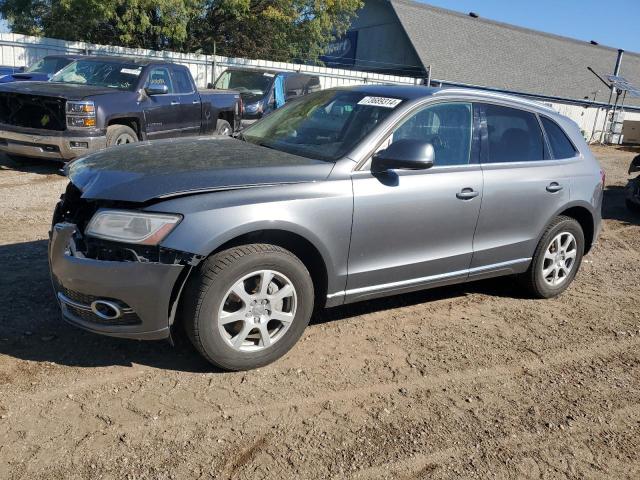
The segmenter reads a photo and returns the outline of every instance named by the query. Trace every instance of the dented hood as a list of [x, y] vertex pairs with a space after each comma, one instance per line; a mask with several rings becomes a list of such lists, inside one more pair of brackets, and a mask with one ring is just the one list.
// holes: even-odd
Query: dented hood
[[318, 181], [326, 179], [334, 164], [277, 151], [228, 137], [201, 137], [143, 142], [110, 148], [79, 159], [68, 164], [66, 171], [71, 182], [82, 191], [82, 198], [136, 202], [145, 202], [155, 199], [202, 192], [255, 186]]

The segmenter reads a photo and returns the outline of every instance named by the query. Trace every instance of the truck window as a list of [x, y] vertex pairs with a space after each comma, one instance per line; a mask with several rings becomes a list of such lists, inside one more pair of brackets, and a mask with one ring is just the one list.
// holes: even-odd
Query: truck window
[[185, 94], [192, 93], [194, 90], [191, 80], [190, 74], [187, 69], [179, 68], [175, 68], [173, 71], [173, 76], [175, 83], [175, 92], [181, 94]]
[[168, 94], [174, 93], [173, 83], [168, 69], [165, 67], [155, 67], [149, 71], [148, 79], [145, 86], [154, 85], [166, 85], [168, 88]]
[[241, 71], [227, 70], [220, 75], [215, 84], [215, 88], [224, 89], [236, 90], [242, 94], [249, 94], [259, 96], [263, 96], [268, 93], [273, 82], [275, 75], [267, 72], [253, 71]]

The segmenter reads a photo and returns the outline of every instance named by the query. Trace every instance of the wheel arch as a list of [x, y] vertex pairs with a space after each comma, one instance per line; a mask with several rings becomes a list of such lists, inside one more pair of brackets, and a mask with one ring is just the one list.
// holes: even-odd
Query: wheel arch
[[107, 123], [107, 127], [114, 125], [123, 125], [132, 128], [136, 134], [139, 140], [143, 140], [143, 132], [142, 132], [140, 119], [136, 117], [115, 117], [109, 119]]
[[316, 306], [324, 306], [328, 285], [328, 274], [326, 262], [320, 250], [310, 241], [302, 235], [287, 230], [279, 229], [259, 229], [238, 235], [222, 244], [210, 253], [210, 256], [218, 252], [235, 246], [252, 243], [262, 243], [271, 244], [282, 247], [296, 255], [308, 269], [314, 285], [315, 302]]
[[584, 233], [585, 246], [584, 253], [585, 255], [591, 250], [594, 241], [595, 225], [594, 217], [590, 210], [584, 206], [580, 205], [573, 205], [559, 212], [557, 216], [566, 216], [574, 219], [579, 223]]

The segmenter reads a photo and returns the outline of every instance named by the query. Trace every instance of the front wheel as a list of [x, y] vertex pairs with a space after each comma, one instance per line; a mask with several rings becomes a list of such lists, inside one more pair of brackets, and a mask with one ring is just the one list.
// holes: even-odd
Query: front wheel
[[107, 147], [122, 145], [133, 143], [139, 141], [136, 132], [131, 128], [125, 125], [114, 124], [116, 125], [111, 125], [107, 128], [106, 139], [106, 143]]
[[572, 218], [564, 216], [559, 216], [547, 227], [537, 247], [529, 269], [522, 277], [524, 286], [531, 295], [538, 298], [552, 298], [563, 292], [573, 280], [580, 266], [584, 250], [585, 243], [583, 230], [578, 222]]
[[314, 297], [313, 283], [305, 265], [292, 253], [278, 246], [266, 244], [248, 244], [222, 251], [206, 259], [188, 283], [182, 309], [182, 315], [187, 334], [198, 351], [213, 364], [227, 370], [245, 370], [259, 367], [272, 362], [286, 354], [298, 340], [308, 323], [313, 309]]
[[230, 124], [225, 120], [219, 119], [218, 121], [217, 119], [216, 131], [216, 135], [228, 136], [232, 136], [233, 130]]

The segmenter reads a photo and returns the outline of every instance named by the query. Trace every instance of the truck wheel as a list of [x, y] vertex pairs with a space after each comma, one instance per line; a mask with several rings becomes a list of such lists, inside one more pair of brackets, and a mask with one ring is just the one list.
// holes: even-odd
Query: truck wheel
[[628, 199], [625, 199], [625, 204], [628, 210], [632, 211], [633, 212], [640, 213], [640, 204], [638, 204]]
[[314, 295], [313, 283], [305, 265], [292, 253], [278, 246], [267, 244], [247, 244], [222, 251], [205, 260], [189, 281], [182, 304], [182, 319], [190, 340], [196, 348], [208, 361], [225, 370], [246, 370], [269, 364], [287, 353], [297, 341], [306, 327], [313, 311]]
[[529, 269], [521, 278], [524, 288], [535, 298], [552, 298], [563, 292], [573, 280], [580, 266], [584, 250], [584, 233], [579, 223], [572, 218], [564, 216], [558, 216], [546, 229], [536, 249]]
[[106, 139], [107, 148], [108, 147], [133, 143], [138, 141], [137, 135], [133, 129], [125, 125], [115, 124], [116, 125], [111, 125], [107, 128]]
[[230, 136], [233, 132], [233, 130], [230, 125], [226, 120], [218, 119], [217, 122], [216, 131], [216, 135]]

